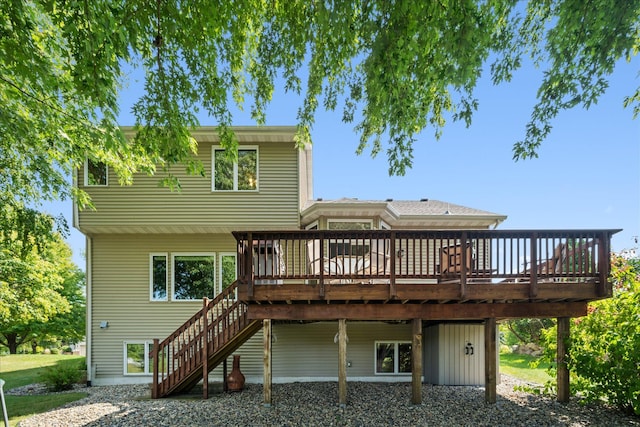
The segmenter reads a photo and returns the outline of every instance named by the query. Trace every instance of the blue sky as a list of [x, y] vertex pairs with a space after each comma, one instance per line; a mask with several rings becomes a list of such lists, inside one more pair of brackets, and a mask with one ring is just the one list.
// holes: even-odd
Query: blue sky
[[[632, 109], [622, 107], [624, 97], [630, 95], [640, 85], [638, 57], [630, 63], [620, 62], [610, 81], [610, 88], [597, 104], [588, 110], [579, 108], [561, 113], [553, 123], [553, 131], [539, 150], [539, 158], [516, 162], [512, 161], [512, 145], [522, 138], [533, 106], [541, 72], [530, 67], [517, 71], [511, 83], [493, 86], [487, 76], [482, 79], [474, 93], [480, 105], [469, 128], [462, 123], [449, 122], [440, 140], [436, 141], [430, 128], [423, 131], [414, 147], [414, 167], [401, 177], [390, 177], [384, 150], [373, 160], [367, 151], [358, 157], [355, 153], [359, 139], [353, 131], [353, 124], [342, 124], [340, 112], [318, 112], [313, 132], [314, 197], [327, 200], [341, 198], [413, 200], [431, 198], [506, 215], [508, 219], [500, 225], [499, 229], [624, 229], [613, 237], [612, 248], [616, 251], [638, 247], [634, 237], [640, 236], [640, 119], [632, 120]], [[277, 92], [267, 114], [267, 125], [295, 125], [300, 98]], [[128, 89], [122, 93], [121, 125], [133, 125], [130, 107], [140, 94], [141, 82], [132, 80]], [[84, 237], [73, 229], [69, 241], [74, 251], [74, 260], [83, 268]], [[71, 217], [71, 202], [48, 205], [48, 211]], [[235, 125], [254, 125], [247, 112], [235, 112]], [[201, 125], [216, 125], [210, 118], [201, 117]]]

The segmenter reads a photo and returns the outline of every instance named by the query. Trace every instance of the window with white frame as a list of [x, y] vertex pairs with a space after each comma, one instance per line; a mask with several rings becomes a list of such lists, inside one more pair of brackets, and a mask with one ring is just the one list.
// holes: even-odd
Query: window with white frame
[[150, 301], [168, 301], [168, 284], [167, 253], [158, 253], [156, 254], [150, 254]]
[[124, 342], [124, 375], [148, 375], [154, 370], [150, 361], [149, 353], [152, 347], [152, 343], [147, 341], [137, 341], [133, 342]]
[[412, 346], [411, 342], [401, 341], [377, 341], [375, 344], [375, 374], [404, 374], [411, 373], [412, 363]]
[[220, 272], [220, 292], [225, 289], [232, 284], [236, 280], [237, 276], [237, 257], [236, 253], [222, 253], [220, 256], [220, 261], [221, 265]]
[[230, 158], [222, 147], [212, 147], [212, 174], [213, 178], [212, 187], [212, 191], [256, 191], [258, 188], [258, 151], [257, 147], [239, 147], [237, 153], [237, 162]]
[[178, 301], [185, 301], [202, 300], [203, 297], [212, 298], [216, 297], [215, 276], [215, 253], [208, 253], [204, 254], [172, 254], [172, 264], [173, 268], [172, 281], [172, 299]]
[[85, 160], [84, 177], [84, 182], [85, 186], [108, 186], [108, 169], [106, 164], [102, 162], [89, 159]]
[[[123, 346], [124, 354], [124, 375], [149, 375], [153, 373], [153, 358], [151, 353], [153, 349], [153, 341], [125, 341]], [[158, 369], [162, 372], [167, 372], [168, 365], [166, 357], [161, 359], [158, 364]]]

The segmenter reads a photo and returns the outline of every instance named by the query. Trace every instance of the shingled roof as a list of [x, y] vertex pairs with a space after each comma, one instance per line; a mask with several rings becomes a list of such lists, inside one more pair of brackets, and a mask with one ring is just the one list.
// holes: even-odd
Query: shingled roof
[[378, 216], [392, 226], [400, 227], [457, 228], [485, 228], [494, 227], [506, 219], [504, 215], [437, 200], [428, 199], [414, 200], [361, 200], [353, 198], [343, 198], [334, 200], [324, 200], [320, 199], [307, 202], [301, 212], [303, 223], [309, 223], [321, 217], [373, 217]]

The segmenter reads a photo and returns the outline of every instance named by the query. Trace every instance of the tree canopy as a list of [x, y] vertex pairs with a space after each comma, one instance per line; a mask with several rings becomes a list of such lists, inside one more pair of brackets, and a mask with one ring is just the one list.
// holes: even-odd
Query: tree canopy
[[58, 337], [71, 340], [77, 340], [84, 336], [85, 316], [84, 275], [71, 260], [71, 250], [65, 242], [60, 230], [64, 231], [66, 226], [57, 227], [54, 218], [31, 209], [9, 204], [2, 204], [0, 211], [0, 344], [9, 347], [11, 353], [15, 353], [18, 345], [33, 340], [37, 340], [47, 337]]
[[[592, 106], [608, 87], [607, 79], [618, 62], [636, 55], [640, 46], [640, 0], [531, 0], [524, 4], [515, 0], [367, 1], [220, 1], [204, 0], [185, 2], [127, 0], [123, 1], [0, 0], [0, 169], [1, 198], [29, 200], [75, 196], [82, 205], [89, 199], [76, 191], [66, 177], [88, 158], [109, 164], [124, 183], [130, 183], [133, 172], [153, 173], [158, 167], [168, 170], [177, 163], [185, 163], [191, 173], [204, 173], [193, 157], [198, 148], [189, 131], [198, 124], [198, 112], [205, 112], [219, 128], [223, 146], [234, 148], [232, 105], [249, 108], [257, 124], [267, 123], [266, 107], [278, 89], [299, 94], [297, 144], [308, 144], [317, 109], [342, 109], [344, 122], [353, 123], [360, 140], [356, 152], [387, 153], [390, 174], [402, 174], [413, 165], [412, 149], [418, 133], [428, 129], [438, 139], [448, 121], [463, 120], [468, 126], [479, 103], [472, 92], [483, 72], [490, 72], [494, 83], [508, 82], [524, 61], [530, 61], [544, 69], [537, 100], [521, 141], [514, 141], [513, 159], [532, 158], [551, 129], [553, 120], [563, 109]], [[144, 91], [133, 107], [138, 134], [129, 142], [118, 128], [119, 98], [127, 84], [127, 71], [138, 67], [144, 70]], [[631, 88], [624, 104], [640, 112], [640, 89]]]

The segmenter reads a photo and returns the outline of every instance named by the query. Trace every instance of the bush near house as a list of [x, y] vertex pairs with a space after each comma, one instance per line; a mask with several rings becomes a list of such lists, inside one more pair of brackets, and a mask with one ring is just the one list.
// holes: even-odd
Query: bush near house
[[[640, 258], [630, 259], [615, 255], [612, 258], [611, 278], [614, 288], [614, 297], [589, 304], [587, 316], [575, 319], [571, 325], [570, 346], [568, 365], [571, 376], [571, 391], [589, 400], [601, 400], [617, 407], [625, 413], [640, 415], [640, 336]], [[545, 357], [550, 361], [554, 361], [556, 348], [556, 326], [546, 330], [543, 339], [546, 343]]]

